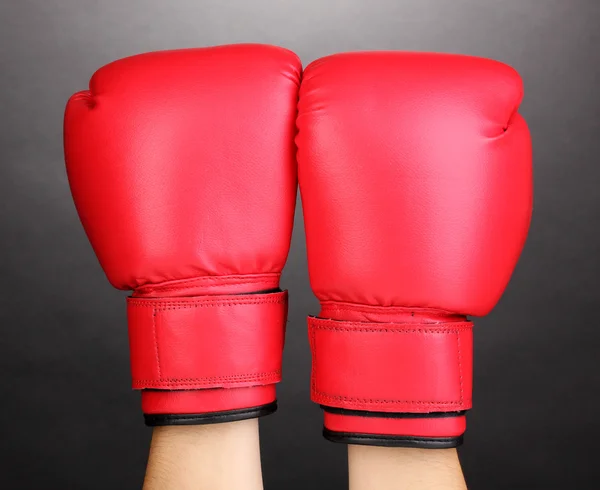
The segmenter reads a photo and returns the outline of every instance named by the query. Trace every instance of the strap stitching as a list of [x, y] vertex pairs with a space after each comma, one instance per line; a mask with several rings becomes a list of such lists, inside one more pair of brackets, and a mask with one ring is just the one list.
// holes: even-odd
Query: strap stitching
[[366, 333], [417, 333], [440, 334], [458, 334], [471, 329], [471, 326], [466, 326], [463, 328], [455, 328], [429, 329], [425, 328], [415, 329], [402, 328], [396, 329], [379, 329], [357, 328], [330, 327], [311, 325], [311, 330], [337, 331], [344, 332], [355, 333], [353, 332]]
[[157, 337], [156, 326], [156, 309], [153, 309], [152, 314], [152, 320], [153, 332], [155, 347], [157, 363], [158, 373], [159, 378], [162, 378], [159, 353]]
[[[388, 328], [382, 329], [354, 328], [335, 327], [321, 324], [336, 322], [335, 320], [309, 319], [310, 333], [312, 341], [314, 354], [313, 359], [313, 371], [312, 376], [313, 382], [311, 387], [314, 395], [330, 400], [383, 404], [405, 404], [425, 406], [455, 406], [460, 407], [466, 403], [471, 403], [471, 398], [464, 400], [464, 394], [461, 359], [462, 355], [460, 344], [460, 333], [471, 330], [473, 325], [468, 322], [462, 322], [452, 328], [406, 328], [392, 329]], [[373, 333], [398, 333], [402, 334], [417, 333], [440, 334], [456, 334], [458, 346], [460, 385], [461, 395], [459, 401], [426, 401], [387, 399], [359, 398], [328, 394], [317, 389], [315, 377], [316, 366], [316, 351], [315, 330], [348, 332]], [[340, 322], [348, 325], [364, 326], [365, 322]]]
[[332, 400], [369, 403], [388, 404], [402, 403], [403, 404], [426, 405], [452, 405], [461, 406], [465, 401], [470, 403], [471, 399], [455, 401], [416, 401], [414, 400], [384, 399], [362, 398], [348, 397], [336, 395], [331, 395], [314, 389], [314, 393], [319, 396]]
[[175, 301], [153, 301], [149, 300], [145, 301], [135, 300], [129, 300], [128, 303], [129, 306], [152, 308], [158, 311], [163, 310], [187, 308], [207, 307], [226, 306], [252, 305], [273, 304], [285, 304], [288, 300], [285, 298], [279, 298], [281, 299], [256, 301], [249, 300], [245, 301], [241, 300], [235, 301], [224, 300], [220, 302], [213, 300], [194, 300], [197, 302]]
[[277, 378], [281, 376], [281, 369], [269, 372], [252, 374], [250, 375], [231, 375], [193, 378], [168, 378], [156, 380], [148, 379], [134, 379], [133, 384], [161, 384], [166, 383], [189, 384], [194, 384], [199, 382], [214, 381], [244, 381], [261, 380], [273, 378]]
[[463, 403], [464, 394], [463, 383], [462, 357], [461, 343], [460, 339], [460, 335], [457, 333], [456, 337], [457, 339], [458, 360], [459, 368], [459, 374], [460, 394], [460, 398], [459, 403]]

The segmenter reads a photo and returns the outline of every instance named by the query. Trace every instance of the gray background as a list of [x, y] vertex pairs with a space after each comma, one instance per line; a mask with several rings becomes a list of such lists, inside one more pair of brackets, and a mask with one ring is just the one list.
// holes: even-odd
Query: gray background
[[[511, 64], [524, 76], [526, 94], [522, 109], [532, 131], [535, 164], [535, 209], [530, 236], [509, 288], [494, 313], [476, 323], [475, 402], [461, 456], [468, 481], [472, 489], [597, 489], [600, 388], [598, 310], [600, 168], [599, 164], [600, 4], [599, 0], [352, 0], [232, 1], [4, 0], [0, 6], [0, 267], [2, 281], [0, 299], [1, 434], [0, 488], [139, 488], [143, 476], [150, 432], [142, 423], [138, 396], [130, 391], [124, 295], [109, 287], [80, 226], [67, 187], [62, 151], [62, 118], [65, 101], [72, 92], [85, 88], [92, 71], [111, 60], [143, 51], [242, 42], [261, 42], [282, 45], [296, 51], [305, 63], [336, 51], [385, 49], [457, 52], [494, 58]], [[266, 488], [344, 488], [346, 484], [345, 447], [321, 440], [321, 411], [309, 401], [309, 352], [305, 330], [305, 314], [318, 312], [308, 285], [302, 221], [299, 209], [290, 257], [282, 282], [292, 293], [284, 364], [285, 378], [279, 389], [280, 411], [261, 423]]]

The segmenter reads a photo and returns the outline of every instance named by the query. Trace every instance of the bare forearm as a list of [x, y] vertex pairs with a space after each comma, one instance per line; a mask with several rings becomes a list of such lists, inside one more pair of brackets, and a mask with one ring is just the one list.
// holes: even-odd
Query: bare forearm
[[368, 490], [372, 489], [385, 490], [467, 490], [457, 453], [455, 449], [418, 449], [377, 447], [349, 445], [348, 449], [349, 471], [349, 490]]
[[257, 419], [236, 422], [197, 426], [174, 426], [158, 427], [154, 429], [144, 486], [144, 490], [224, 490], [233, 488], [243, 490], [262, 490], [262, 480]]

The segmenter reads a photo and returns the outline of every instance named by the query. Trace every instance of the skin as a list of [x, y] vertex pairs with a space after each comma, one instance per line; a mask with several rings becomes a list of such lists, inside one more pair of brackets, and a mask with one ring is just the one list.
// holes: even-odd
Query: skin
[[419, 449], [378, 447], [349, 445], [348, 450], [349, 476], [349, 490], [467, 490], [456, 449]]
[[[258, 419], [253, 419], [229, 423], [194, 426], [167, 426], [154, 428], [143, 490], [229, 490], [234, 488], [241, 490], [263, 490], [258, 427]], [[456, 449], [411, 449], [348, 445], [349, 490], [467, 490]]]
[[259, 442], [258, 419], [252, 419], [228, 423], [193, 426], [168, 426], [154, 428], [148, 463], [143, 490], [228, 490], [232, 489], [247, 490], [263, 490]]

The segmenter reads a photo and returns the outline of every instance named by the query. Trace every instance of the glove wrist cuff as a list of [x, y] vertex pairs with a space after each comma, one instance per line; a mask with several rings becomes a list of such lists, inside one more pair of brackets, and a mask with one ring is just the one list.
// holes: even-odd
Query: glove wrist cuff
[[311, 392], [313, 401], [323, 405], [353, 410], [400, 413], [452, 412], [471, 408], [472, 376], [472, 322], [424, 323], [418, 324], [341, 321], [311, 317], [308, 321], [310, 342], [313, 357]]
[[[142, 390], [142, 405], [150, 425], [170, 423], [167, 419], [175, 417], [180, 419], [179, 423], [211, 423], [202, 421], [207, 413], [243, 411], [249, 419], [275, 410], [275, 384], [281, 380], [281, 368], [287, 310], [287, 291], [273, 293], [157, 298], [128, 298], [127, 303], [132, 381], [134, 389]], [[226, 417], [213, 417], [214, 421], [224, 421]]]
[[325, 408], [325, 434], [329, 439], [355, 443], [374, 444], [377, 439], [384, 441], [384, 445], [402, 445], [413, 447], [421, 437], [434, 445], [422, 444], [418, 447], [452, 447], [458, 445], [458, 439], [465, 430], [464, 412], [471, 407], [472, 377], [472, 322], [457, 321], [422, 323], [378, 323], [366, 321], [345, 321], [310, 317], [308, 321], [312, 360], [311, 399]]
[[324, 414], [324, 429], [323, 434], [328, 440], [350, 444], [370, 445], [394, 447], [443, 448], [456, 447], [462, 443], [463, 435], [466, 429], [466, 416], [464, 411], [458, 412], [443, 412], [424, 414], [396, 414], [381, 412], [371, 412], [349, 411], [323, 406]]
[[218, 388], [235, 388], [276, 383], [281, 380], [281, 362], [287, 306], [287, 291], [267, 294], [185, 297], [163, 299], [149, 298], [127, 298], [131, 367], [134, 389], [188, 390]]

